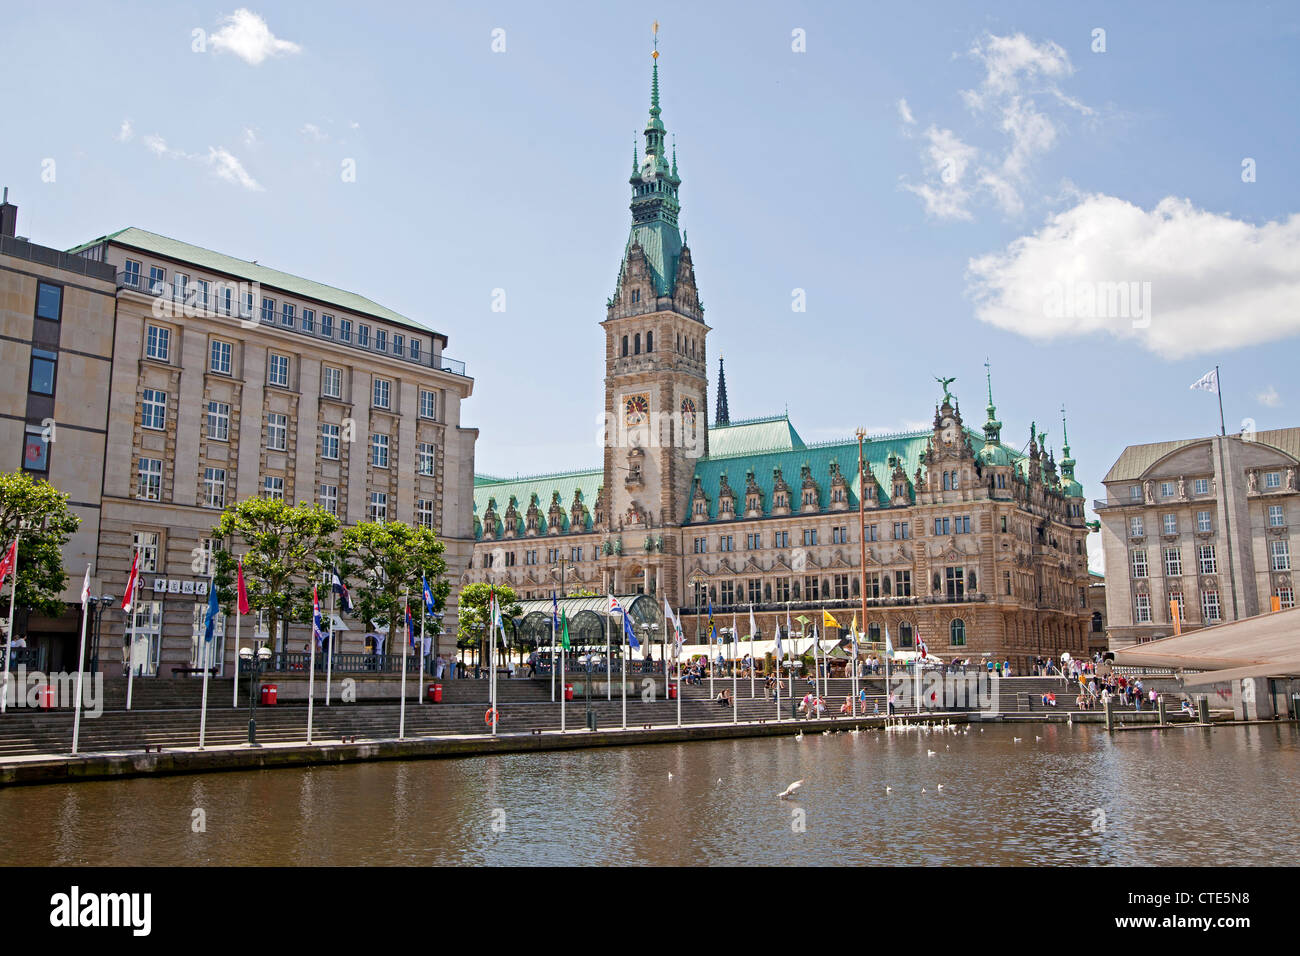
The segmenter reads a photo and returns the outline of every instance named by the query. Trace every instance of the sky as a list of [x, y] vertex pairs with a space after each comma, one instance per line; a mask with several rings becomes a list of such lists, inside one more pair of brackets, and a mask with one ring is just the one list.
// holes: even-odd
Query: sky
[[1035, 421], [1060, 460], [1061, 406], [1086, 496], [1102, 497], [1101, 478], [1127, 444], [1209, 435], [1220, 426], [1215, 396], [1188, 386], [1218, 364], [1227, 429], [1291, 427], [1300, 397], [1294, 374], [1300, 329], [1300, 5], [1284, 3], [908, 4], [692, 3], [294, 4], [253, 1], [254, 5], [60, 3], [13, 6], [0, 39], [0, 97], [9, 134], [0, 155], [0, 182], [19, 206], [18, 234], [61, 249], [131, 225], [358, 292], [444, 333], [475, 382], [462, 421], [479, 429], [477, 471], [502, 476], [598, 466], [605, 313], [628, 232], [632, 149], [647, 121], [653, 22], [658, 21], [663, 120], [678, 149], [682, 211], [708, 325], [711, 382], [724, 356], [732, 420], [787, 412], [806, 442], [928, 426], [946, 376], [972, 428], [984, 421], [986, 360], [1006, 443], [1022, 447]]

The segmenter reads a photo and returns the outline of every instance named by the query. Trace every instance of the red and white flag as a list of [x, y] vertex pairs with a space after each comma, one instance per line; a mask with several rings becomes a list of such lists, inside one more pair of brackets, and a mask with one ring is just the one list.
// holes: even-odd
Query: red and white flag
[[17, 562], [17, 541], [15, 540], [2, 559], [0, 557], [0, 586], [3, 586], [9, 574], [14, 573]]
[[250, 613], [250, 607], [246, 589], [241, 557], [238, 562], [237, 585], [237, 602], [238, 614], [242, 615], [246, 615]]
[[139, 552], [137, 551], [134, 557], [132, 567], [126, 588], [121, 607], [123, 611], [129, 614], [133, 610], [135, 591], [138, 575], [138, 568]]
[[81, 601], [84, 607], [88, 602], [91, 594], [90, 577], [90, 567], [88, 563], [81, 593]]
[[927, 658], [927, 649], [925, 644], [918, 634], [916, 645], [918, 651], [922, 660]]

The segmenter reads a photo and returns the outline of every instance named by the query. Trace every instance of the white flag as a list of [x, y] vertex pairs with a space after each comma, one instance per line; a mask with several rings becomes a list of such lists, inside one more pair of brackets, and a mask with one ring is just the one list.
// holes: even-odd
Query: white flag
[[751, 604], [749, 615], [749, 622], [750, 638], [752, 643], [757, 633], [757, 629], [754, 614], [753, 605]]
[[81, 601], [83, 606], [87, 604], [91, 594], [90, 577], [90, 567], [88, 563], [81, 594]]
[[1202, 390], [1210, 392], [1218, 392], [1218, 372], [1217, 368], [1208, 372], [1190, 386], [1190, 390]]

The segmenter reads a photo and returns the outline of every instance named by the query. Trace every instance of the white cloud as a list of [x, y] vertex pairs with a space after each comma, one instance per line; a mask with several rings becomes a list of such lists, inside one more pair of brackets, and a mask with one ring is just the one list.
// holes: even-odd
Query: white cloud
[[250, 191], [263, 191], [263, 187], [245, 170], [240, 160], [223, 147], [209, 147], [208, 154], [196, 154], [170, 147], [159, 134], [149, 134], [142, 138], [146, 147], [155, 155], [161, 158], [185, 160], [209, 167], [219, 178]]
[[922, 155], [926, 158], [926, 169], [938, 183], [918, 184], [904, 183], [902, 188], [921, 197], [928, 214], [938, 218], [968, 220], [972, 218], [968, 207], [971, 195], [963, 180], [969, 167], [978, 158], [978, 150], [964, 142], [950, 130], [931, 126], [926, 131], [925, 136], [928, 144]]
[[312, 123], [305, 123], [299, 130], [300, 134], [316, 143], [322, 143], [329, 140], [329, 135], [319, 127]]
[[1005, 250], [972, 259], [968, 267], [968, 289], [979, 320], [1039, 341], [1104, 332], [1124, 341], [1133, 341], [1169, 360], [1273, 341], [1300, 335], [1300, 215], [1259, 226], [1195, 208], [1189, 200], [1167, 197], [1149, 211], [1114, 196], [1084, 195], [1073, 207], [1051, 217], [1039, 231], [1015, 240]]
[[911, 111], [906, 99], [899, 99], [897, 105], [898, 112], [903, 122], [908, 125], [914, 125], [916, 121]]
[[255, 147], [258, 143], [257, 129], [250, 127], [245, 127], [242, 134], [242, 138], [244, 145], [251, 147]]
[[1259, 402], [1267, 407], [1273, 408], [1278, 407], [1282, 404], [1280, 395], [1274, 386], [1269, 385], [1266, 390], [1257, 393], [1256, 397]]
[[119, 142], [129, 142], [133, 136], [133, 128], [129, 119], [123, 119], [118, 133], [115, 138]]
[[232, 53], [251, 65], [257, 66], [267, 58], [285, 54], [295, 54], [301, 51], [301, 47], [295, 43], [275, 37], [262, 17], [244, 8], [240, 8], [232, 15], [222, 20], [223, 27], [211, 35], [211, 43], [215, 51]]
[[170, 152], [164, 139], [160, 136], [156, 134], [149, 134], [142, 138], [147, 148], [157, 156], [168, 156]]
[[[1022, 34], [1003, 37], [987, 34], [968, 51], [983, 67], [984, 76], [978, 88], [958, 91], [962, 100], [972, 112], [977, 123], [993, 122], [1006, 144], [1000, 155], [981, 160], [963, 198], [942, 181], [939, 186], [903, 186], [923, 199], [927, 213], [943, 218], [972, 219], [970, 204], [980, 200], [992, 201], [1005, 216], [1019, 216], [1026, 208], [1021, 194], [1029, 185], [1033, 163], [1055, 145], [1061, 135], [1061, 119], [1040, 108], [1034, 96], [1045, 94], [1052, 104], [1090, 116], [1094, 111], [1060, 89], [1056, 82], [1071, 75], [1075, 71], [1064, 49], [1050, 40], [1037, 43]], [[908, 109], [905, 122], [913, 115]]]

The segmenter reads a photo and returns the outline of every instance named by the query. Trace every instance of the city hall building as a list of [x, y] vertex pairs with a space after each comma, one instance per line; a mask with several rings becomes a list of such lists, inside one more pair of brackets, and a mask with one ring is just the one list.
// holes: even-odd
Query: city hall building
[[[887, 627], [896, 648], [912, 649], [920, 638], [939, 656], [1008, 658], [1022, 671], [1033, 656], [1086, 653], [1090, 620], [1083, 494], [1064, 433], [1060, 467], [1031, 425], [1023, 451], [1004, 442], [989, 383], [984, 422], [969, 424], [945, 381], [929, 429], [867, 438], [860, 447], [857, 439], [807, 444], [786, 416], [731, 420], [721, 360], [713, 425], [708, 425], [708, 333], [691, 251], [678, 227], [680, 178], [675, 156], [666, 154], [656, 60], [643, 158], [633, 160], [630, 232], [604, 320], [604, 456], [600, 466], [525, 478], [475, 476], [472, 563], [462, 580], [509, 583], [523, 599], [548, 600], [564, 580], [564, 591], [654, 595], [681, 609], [688, 642], [703, 634], [709, 603], [720, 627], [736, 618], [743, 635], [752, 608], [762, 637], [772, 637], [776, 624], [829, 610], [846, 629], [866, 598], [868, 636], [880, 641]], [[638, 602], [648, 610], [663, 602]]]
[[[94, 468], [96, 491], [100, 483], [96, 591], [122, 597], [136, 550], [141, 558], [141, 588], [133, 626], [149, 643], [146, 673], [162, 675], [197, 664], [206, 604], [213, 529], [225, 507], [254, 496], [320, 504], [346, 525], [366, 520], [396, 520], [437, 530], [447, 547], [448, 574], [454, 582], [468, 566], [472, 544], [472, 473], [476, 430], [461, 426], [461, 406], [473, 387], [463, 364], [445, 355], [446, 336], [362, 296], [136, 228], [128, 228], [73, 248], [73, 257], [111, 278], [112, 296], [85, 348], [111, 344], [111, 377], [73, 384], [106, 435], [106, 452]], [[251, 618], [243, 622], [243, 637], [263, 636], [296, 651], [309, 639], [310, 627], [293, 625], [287, 634], [266, 635]], [[101, 641], [105, 663], [123, 646], [125, 620], [119, 612], [104, 614]], [[234, 673], [234, 622], [224, 618], [216, 623], [221, 675]], [[348, 630], [337, 637], [340, 651], [362, 650], [362, 626], [344, 617]], [[452, 590], [439, 647], [447, 653], [454, 645], [456, 595]], [[63, 452], [61, 439], [50, 460], [58, 462]]]

